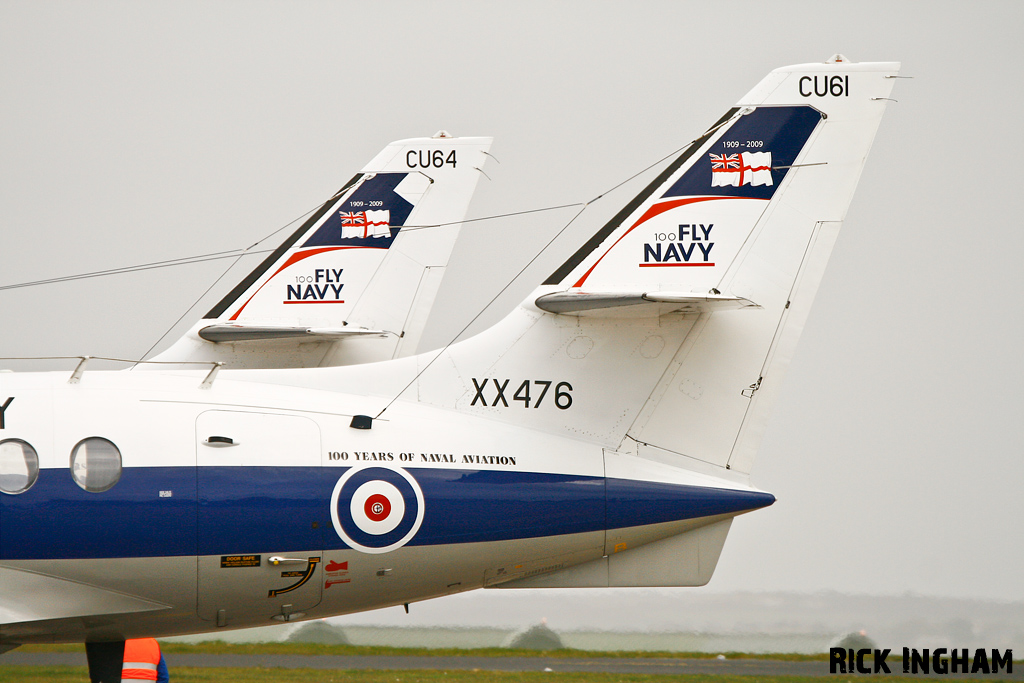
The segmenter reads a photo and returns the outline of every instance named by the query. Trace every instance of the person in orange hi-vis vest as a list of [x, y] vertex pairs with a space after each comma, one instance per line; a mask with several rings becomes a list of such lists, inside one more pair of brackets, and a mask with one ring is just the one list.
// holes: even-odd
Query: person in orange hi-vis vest
[[154, 638], [125, 640], [122, 674], [122, 683], [137, 681], [155, 681], [159, 683], [169, 683], [169, 673], [158, 643]]

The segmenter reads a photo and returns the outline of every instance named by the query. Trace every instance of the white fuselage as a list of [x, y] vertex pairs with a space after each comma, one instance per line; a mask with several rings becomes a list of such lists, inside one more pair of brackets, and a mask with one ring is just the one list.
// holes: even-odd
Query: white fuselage
[[[613, 528], [618, 549], [666, 537], [770, 502], [770, 497], [741, 485], [682, 470], [671, 484], [607, 478], [601, 445], [544, 433], [457, 411], [398, 401], [368, 429], [351, 428], [352, 415], [377, 414], [382, 401], [354, 394], [239, 381], [223, 375], [209, 388], [199, 388], [204, 374], [85, 372], [79, 384], [68, 384], [68, 373], [6, 374], [2, 393], [14, 399], [6, 410], [2, 439], [16, 438], [31, 444], [39, 456], [39, 479], [24, 493], [0, 496], [0, 571], [7, 584], [34, 593], [23, 608], [27, 618], [0, 627], [0, 637], [12, 642], [189, 633], [340, 614], [415, 601], [549, 572], [610, 555], [606, 530]], [[121, 454], [118, 482], [105, 491], [87, 492], [73, 479], [68, 460], [77, 443], [92, 436], [107, 439]]]

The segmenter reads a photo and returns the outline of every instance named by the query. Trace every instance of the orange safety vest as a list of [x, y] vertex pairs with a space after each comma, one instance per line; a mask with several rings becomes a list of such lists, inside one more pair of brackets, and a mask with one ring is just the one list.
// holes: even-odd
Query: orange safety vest
[[156, 640], [151, 638], [126, 640], [125, 644], [122, 673], [122, 683], [126, 681], [157, 681], [157, 670], [161, 657], [160, 649]]

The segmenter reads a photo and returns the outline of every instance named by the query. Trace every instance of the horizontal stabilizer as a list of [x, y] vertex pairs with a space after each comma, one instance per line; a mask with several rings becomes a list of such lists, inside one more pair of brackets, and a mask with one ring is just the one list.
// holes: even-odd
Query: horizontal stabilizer
[[237, 325], [231, 324], [221, 324], [204, 327], [197, 334], [204, 340], [215, 343], [226, 343], [291, 339], [301, 339], [305, 341], [334, 341], [350, 337], [384, 337], [388, 335], [386, 331], [354, 327], [330, 328], [314, 328], [301, 326]]
[[577, 289], [540, 296], [535, 302], [536, 307], [551, 313], [580, 316], [625, 317], [644, 317], [657, 316], [673, 313], [709, 312], [745, 308], [758, 308], [757, 304], [745, 298], [712, 293], [702, 294], [657, 291], [647, 292], [584, 292]]
[[0, 584], [4, 589], [4, 599], [0, 607], [0, 624], [11, 624], [62, 618], [141, 612], [167, 609], [166, 605], [88, 585], [31, 572], [0, 566]]

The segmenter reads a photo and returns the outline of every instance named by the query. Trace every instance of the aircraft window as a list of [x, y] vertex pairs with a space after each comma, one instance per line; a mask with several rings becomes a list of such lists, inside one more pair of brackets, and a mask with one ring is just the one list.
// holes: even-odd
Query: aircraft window
[[0, 440], [0, 491], [10, 494], [17, 494], [28, 490], [36, 481], [39, 471], [39, 461], [37, 453], [31, 445], [24, 441], [17, 439]]
[[119, 481], [122, 469], [121, 454], [115, 445], [107, 439], [96, 437], [90, 437], [79, 442], [72, 451], [70, 463], [73, 479], [83, 489], [90, 492], [102, 492], [110, 489]]

